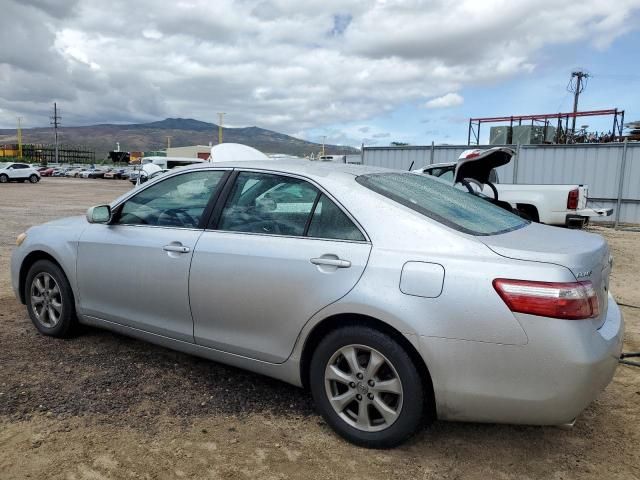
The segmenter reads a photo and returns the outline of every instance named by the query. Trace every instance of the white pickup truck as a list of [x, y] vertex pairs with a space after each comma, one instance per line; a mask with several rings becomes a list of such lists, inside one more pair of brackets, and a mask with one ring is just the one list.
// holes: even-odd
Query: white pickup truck
[[587, 207], [588, 195], [588, 185], [560, 185], [500, 184], [496, 168], [509, 163], [516, 151], [505, 147], [496, 147], [486, 150], [467, 150], [460, 155], [458, 162], [432, 164], [413, 171], [434, 176], [451, 183], [464, 185], [471, 193], [481, 193], [493, 201], [506, 202], [518, 213], [534, 221], [551, 225], [559, 225], [576, 228], [586, 225], [592, 217], [607, 217], [613, 213], [613, 209], [593, 209]]

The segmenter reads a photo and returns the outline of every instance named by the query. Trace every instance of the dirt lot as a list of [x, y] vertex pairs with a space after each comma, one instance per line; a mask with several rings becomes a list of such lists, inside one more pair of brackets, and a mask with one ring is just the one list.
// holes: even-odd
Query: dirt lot
[[[9, 256], [16, 236], [30, 226], [57, 217], [83, 213], [88, 206], [113, 199], [130, 187], [127, 182], [103, 180], [45, 179], [38, 185], [18, 184], [3, 185], [0, 190], [0, 479], [36, 479], [97, 480], [113, 478], [150, 479], [196, 478], [229, 479], [346, 478], [367, 480], [393, 478], [550, 479], [588, 478], [625, 479], [640, 478], [640, 369], [621, 366], [608, 389], [582, 414], [573, 429], [451, 423], [438, 422], [405, 445], [392, 451], [369, 451], [354, 447], [336, 437], [312, 409], [309, 394], [280, 382], [101, 331], [89, 330], [75, 339], [60, 341], [38, 335], [27, 317], [25, 308], [14, 299], [9, 283]], [[616, 258], [611, 289], [619, 302], [640, 306], [640, 234], [593, 228], [608, 238]], [[640, 351], [640, 308], [622, 307], [627, 321], [626, 351]]]

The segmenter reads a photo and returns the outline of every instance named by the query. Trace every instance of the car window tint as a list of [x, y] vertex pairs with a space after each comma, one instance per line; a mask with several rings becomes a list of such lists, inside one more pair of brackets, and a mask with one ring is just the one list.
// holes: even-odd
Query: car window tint
[[159, 182], [143, 190], [124, 203], [117, 224], [163, 226], [193, 228], [197, 228], [205, 208], [225, 172], [221, 171], [196, 171], [175, 176]]
[[452, 169], [441, 169], [441, 173], [437, 176], [441, 179], [448, 182], [453, 182], [454, 176], [454, 170]]
[[362, 233], [343, 211], [332, 201], [326, 195], [321, 194], [317, 204], [309, 227], [308, 234], [309, 237], [344, 240], [359, 241], [364, 241], [365, 239]]
[[302, 236], [319, 191], [306, 181], [291, 177], [277, 175], [248, 172], [242, 172], [238, 176], [223, 210], [218, 226], [219, 230], [268, 234]]
[[529, 223], [518, 216], [489, 202], [475, 195], [458, 190], [439, 179], [433, 179], [428, 176], [411, 173], [382, 173], [376, 174], [362, 175], [356, 178], [357, 182], [369, 189], [456, 230], [475, 235], [490, 235], [502, 233], [521, 228]]

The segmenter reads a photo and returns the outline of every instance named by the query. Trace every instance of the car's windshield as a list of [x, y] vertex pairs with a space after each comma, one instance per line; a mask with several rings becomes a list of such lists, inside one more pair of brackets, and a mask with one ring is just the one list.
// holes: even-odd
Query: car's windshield
[[411, 173], [394, 173], [365, 174], [357, 177], [356, 181], [362, 185], [376, 192], [424, 215], [457, 230], [474, 235], [492, 235], [506, 232], [521, 228], [529, 223], [525, 220], [477, 196], [458, 190], [440, 180], [423, 175]]
[[7, 162], [0, 162], [0, 169], [3, 169], [9, 166], [11, 164]]

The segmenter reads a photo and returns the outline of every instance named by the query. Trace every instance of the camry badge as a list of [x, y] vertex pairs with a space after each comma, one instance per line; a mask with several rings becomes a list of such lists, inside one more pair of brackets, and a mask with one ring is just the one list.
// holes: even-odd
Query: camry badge
[[589, 271], [579, 272], [576, 274], [576, 278], [583, 278], [591, 276], [592, 272], [590, 269]]

